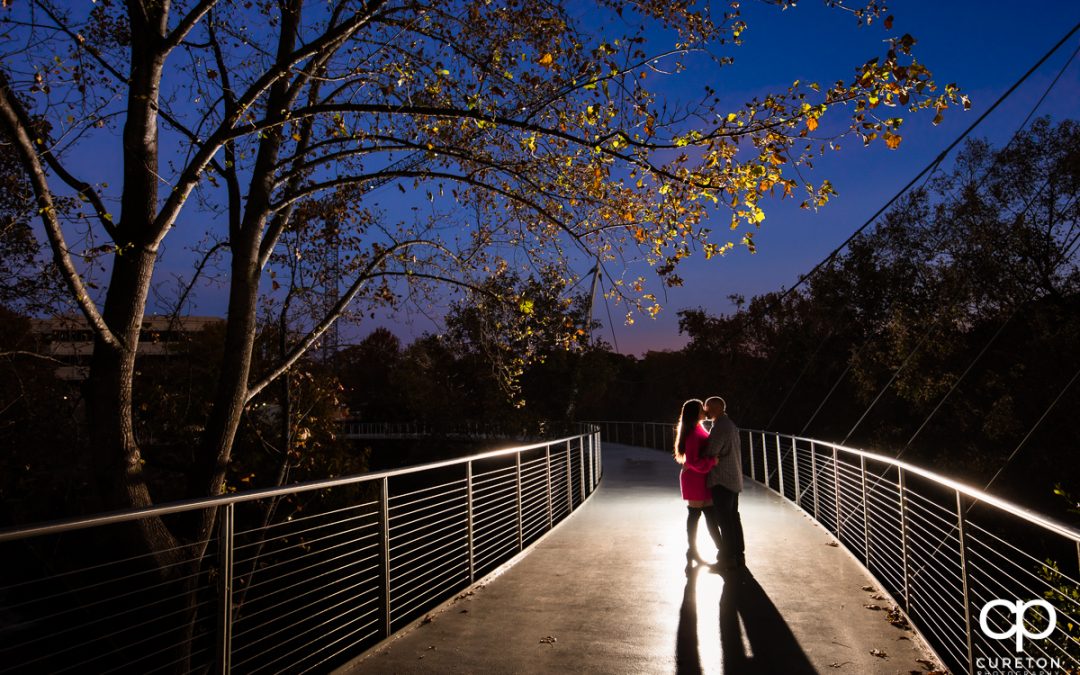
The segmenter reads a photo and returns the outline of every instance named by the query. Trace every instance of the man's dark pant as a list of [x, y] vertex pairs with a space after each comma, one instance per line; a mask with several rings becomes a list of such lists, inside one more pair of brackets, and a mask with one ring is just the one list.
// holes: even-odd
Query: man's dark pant
[[726, 564], [744, 564], [744, 537], [738, 507], [739, 493], [722, 486], [718, 485], [711, 488], [713, 503], [722, 537], [723, 547], [719, 561]]

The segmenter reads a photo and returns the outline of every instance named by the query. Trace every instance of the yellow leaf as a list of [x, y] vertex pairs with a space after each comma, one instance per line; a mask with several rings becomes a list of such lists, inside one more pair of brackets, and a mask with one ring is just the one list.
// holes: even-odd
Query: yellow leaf
[[548, 68], [552, 67], [553, 63], [553, 55], [550, 53], [545, 53], [538, 59], [537, 63], [542, 66]]
[[812, 117], [808, 117], [806, 120], [806, 125], [809, 131], [811, 132], [815, 131], [818, 126], [818, 122], [816, 118]]
[[297, 142], [301, 141], [301, 137], [299, 133], [294, 132], [291, 136], [292, 139]]
[[900, 144], [902, 137], [899, 135], [886, 132], [884, 136], [885, 142], [889, 149], [897, 149]]

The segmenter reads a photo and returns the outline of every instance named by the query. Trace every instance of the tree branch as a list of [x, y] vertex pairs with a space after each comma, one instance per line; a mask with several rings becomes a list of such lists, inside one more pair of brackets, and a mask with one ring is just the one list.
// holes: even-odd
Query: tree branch
[[[232, 127], [244, 112], [272, 85], [289, 75], [291, 68], [298, 63], [316, 55], [330, 46], [346, 40], [371, 20], [387, 0], [371, 0], [362, 11], [356, 13], [336, 30], [325, 33], [319, 38], [292, 52], [290, 56], [280, 61], [260, 76], [237, 101], [237, 107], [233, 114], [222, 121], [217, 130], [211, 135], [184, 169], [171, 193], [155, 219], [154, 228], [157, 233], [154, 244], [158, 245], [178, 216], [183, 205], [198, 181], [200, 175], [212, 161], [215, 154], [227, 141], [243, 137], [256, 129], [249, 125], [238, 131]], [[269, 128], [283, 122], [275, 116], [274, 122], [265, 125]]]
[[20, 121], [26, 116], [10, 88], [6, 74], [0, 69], [0, 122], [7, 128], [37, 196], [39, 211], [53, 254], [54, 260], [82, 312], [100, 339], [113, 349], [122, 350], [126, 348], [122, 341], [109, 329], [91, 297], [68, 252], [63, 232], [59, 222], [46, 175], [27, 129]]
[[60, 365], [65, 366], [72, 365], [68, 363], [47, 355], [45, 355], [34, 352], [19, 350], [18, 350], [0, 352], [0, 357], [25, 356], [43, 360]]
[[163, 46], [163, 52], [167, 53], [171, 51], [181, 43], [200, 20], [217, 4], [217, 0], [201, 0], [198, 4], [190, 10], [173, 31], [165, 39]]
[[394, 254], [415, 246], [430, 246], [453, 257], [453, 254], [439, 243], [426, 240], [410, 240], [395, 244], [379, 252], [368, 264], [329, 312], [309, 333], [305, 338], [295, 345], [282, 362], [261, 379], [248, 387], [245, 404], [249, 402], [278, 377], [290, 369], [340, 316], [368, 281], [383, 274], [375, 271]]

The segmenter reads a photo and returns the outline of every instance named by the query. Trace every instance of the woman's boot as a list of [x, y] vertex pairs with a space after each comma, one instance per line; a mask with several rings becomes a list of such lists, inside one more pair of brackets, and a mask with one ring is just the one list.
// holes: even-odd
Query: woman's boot
[[696, 541], [699, 521], [703, 512], [702, 508], [688, 506], [688, 511], [686, 525], [688, 548], [686, 554], [686, 571], [690, 573], [695, 562], [704, 562], [697, 551]]

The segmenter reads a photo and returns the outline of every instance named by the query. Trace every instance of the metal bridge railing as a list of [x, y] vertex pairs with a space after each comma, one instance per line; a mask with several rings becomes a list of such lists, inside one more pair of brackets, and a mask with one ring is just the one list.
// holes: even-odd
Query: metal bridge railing
[[672, 451], [674, 443], [674, 423], [628, 421], [589, 421], [588, 424], [597, 426], [601, 433], [601, 438], [605, 441], [661, 450]]
[[[1015, 672], [1079, 672], [1080, 661], [1080, 532], [1076, 529], [940, 475], [888, 457], [818, 440], [768, 432], [743, 430], [743, 469], [749, 476], [789, 500], [824, 526], [873, 576], [952, 672], [973, 675]], [[675, 425], [655, 422], [597, 421], [603, 440], [671, 452]]]
[[418, 422], [368, 422], [347, 418], [340, 421], [339, 427], [344, 438], [351, 439], [406, 439], [431, 437], [444, 438], [489, 439], [511, 439], [522, 441], [541, 439], [556, 435], [573, 435], [578, 427], [572, 424], [543, 422], [534, 424], [531, 428], [518, 427], [512, 428], [490, 423], [468, 423], [434, 424]]
[[790, 501], [821, 523], [876, 578], [953, 673], [1036, 672], [1074, 672], [1080, 665], [1080, 531], [953, 480], [888, 457], [817, 440], [768, 432], [743, 430], [744, 471]]
[[[5, 571], [0, 583], [0, 672], [139, 672], [182, 671], [291, 672], [324, 671], [344, 662], [417, 619], [531, 545], [583, 503], [596, 490], [602, 470], [599, 432], [592, 426], [583, 433], [549, 441], [408, 468], [326, 480], [0, 532], [0, 554]], [[173, 532], [188, 530], [207, 509], [216, 509], [217, 533], [213, 540], [133, 552], [133, 540], [161, 541], [165, 525]]]

